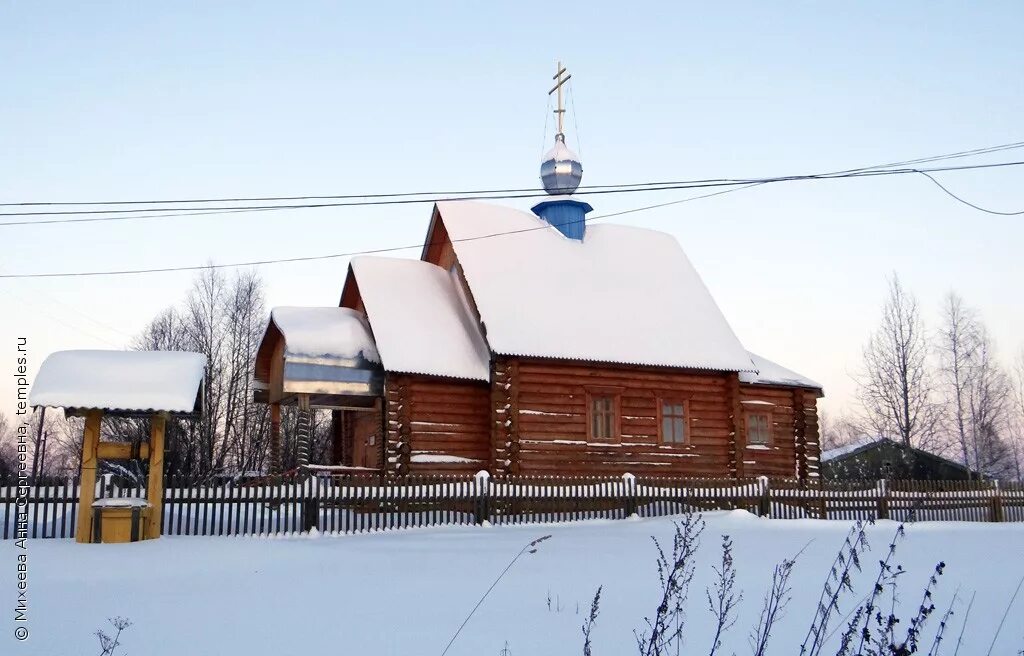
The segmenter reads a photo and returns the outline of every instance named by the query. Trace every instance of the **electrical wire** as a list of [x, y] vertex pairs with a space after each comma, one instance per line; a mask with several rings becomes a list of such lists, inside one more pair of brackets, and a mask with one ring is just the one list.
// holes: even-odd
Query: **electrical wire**
[[577, 113], [574, 102], [572, 79], [570, 79], [568, 85], [568, 96], [569, 104], [572, 110], [574, 134], [576, 141], [579, 156], [582, 160], [584, 154], [581, 139], [581, 133], [578, 127], [577, 117]]
[[[312, 256], [304, 256], [219, 264], [215, 263], [171, 267], [101, 271], [40, 273], [36, 274], [0, 274], [1, 279], [89, 277], [151, 274], [255, 266], [288, 263], [318, 261], [368, 255], [378, 255], [416, 249], [420, 249], [440, 244], [436, 242], [425, 242], [391, 247]], [[585, 223], [670, 205], [674, 205], [742, 190], [757, 185], [748, 185], [744, 187], [735, 187], [715, 192], [664, 203], [594, 216], [584, 218]], [[470, 237], [450, 239], [450, 243], [462, 243], [556, 228], [551, 223], [528, 228], [492, 233]]]
[[1018, 211], [1000, 211], [988, 209], [968, 201], [955, 194], [928, 173], [923, 171], [917, 171], [927, 178], [949, 196], [961, 203], [981, 212], [1001, 216], [1013, 216], [1024, 215], [1024, 210]]
[[[65, 216], [79, 216], [80, 218], [23, 219], [12, 221], [0, 222], [0, 227], [15, 226], [136, 220], [251, 211], [290, 210], [335, 207], [355, 207], [433, 203], [445, 201], [527, 199], [550, 196], [545, 192], [524, 194], [505, 193], [489, 195], [445, 197], [439, 198], [409, 198], [363, 201], [253, 206], [224, 206], [200, 208], [176, 214], [173, 207], [138, 209], [119, 209], [0, 213], [0, 217]], [[681, 190], [710, 187], [733, 186], [822, 179], [835, 179], [884, 175], [899, 175], [911, 173], [958, 171], [1024, 165], [1024, 160], [985, 164], [965, 165], [924, 169], [910, 168], [895, 169], [874, 167], [837, 172], [773, 177], [769, 178], [701, 180], [659, 183], [644, 183], [628, 188], [624, 185], [582, 192], [576, 195], [597, 195]], [[138, 214], [138, 212], [165, 212], [165, 214]]]
[[[978, 169], [1022, 165], [1023, 162], [1007, 162], [979, 165], [925, 169], [895, 169], [867, 170], [854, 173], [809, 175], [748, 181], [744, 184], [728, 183], [739, 185], [715, 192], [586, 218], [587, 222], [683, 203], [733, 192], [779, 181], [838, 179], [856, 177], [916, 173], [924, 175], [956, 199], [976, 209], [990, 213], [1003, 214], [977, 206], [954, 195], [931, 176], [929, 172]], [[259, 260], [226, 264], [212, 264], [140, 269], [74, 272], [54, 272], [31, 274], [0, 274], [0, 279], [51, 278], [150, 274], [184, 271], [313, 261], [396, 252], [433, 245], [433, 243], [409, 245], [323, 255]], [[452, 239], [454, 243], [480, 240], [553, 228], [549, 223], [539, 226], [511, 231], [500, 232], [466, 238]], [[704, 186], [725, 186], [720, 184]]]
[[[404, 192], [327, 195], [195, 198], [175, 199], [84, 201], [44, 201], [0, 203], [0, 207], [129, 205], [226, 203], [257, 202], [278, 202], [308, 200], [344, 200], [425, 196], [437, 197], [446, 196], [466, 196], [482, 194], [544, 192], [543, 188], [531, 187], [529, 188], [507, 189], [503, 188], [475, 190]], [[944, 154], [833, 172], [837, 174], [908, 165], [987, 154], [1020, 148], [1024, 148], [1024, 141], [1020, 141]], [[628, 183], [611, 185], [581, 185], [578, 190], [621, 188], [680, 184], [680, 181]], [[729, 178], [717, 178], [689, 182], [726, 182]], [[546, 118], [550, 109], [550, 101], [545, 111]], [[137, 211], [157, 211], [141, 209]], [[582, 147], [577, 138], [578, 147]], [[541, 152], [545, 151], [542, 144]], [[547, 128], [545, 123], [545, 136]]]

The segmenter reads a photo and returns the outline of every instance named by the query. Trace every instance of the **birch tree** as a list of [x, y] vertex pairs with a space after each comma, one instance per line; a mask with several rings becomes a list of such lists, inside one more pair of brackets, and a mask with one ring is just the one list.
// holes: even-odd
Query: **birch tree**
[[938, 336], [939, 369], [947, 417], [951, 425], [951, 431], [954, 435], [962, 462], [969, 463], [972, 449], [971, 442], [969, 395], [972, 384], [972, 373], [973, 363], [978, 344], [979, 328], [976, 314], [965, 306], [961, 298], [951, 291], [945, 298], [942, 319], [943, 323]]
[[1018, 482], [1024, 483], [1024, 348], [1020, 348], [1013, 364], [1011, 378], [1011, 396], [1012, 412], [1010, 430], [1010, 443], [1015, 477]]
[[186, 300], [182, 318], [182, 324], [190, 349], [203, 354], [207, 359], [203, 404], [203, 414], [198, 423], [196, 442], [198, 461], [197, 466], [198, 472], [211, 473], [217, 460], [218, 434], [225, 407], [225, 387], [224, 383], [225, 347], [223, 310], [226, 291], [224, 275], [217, 269], [207, 267], [198, 275]]
[[256, 404], [253, 400], [252, 374], [256, 355], [266, 323], [266, 314], [262, 281], [256, 272], [240, 272], [232, 281], [224, 308], [226, 337], [226, 360], [223, 373], [225, 406], [223, 432], [224, 444], [219, 461], [214, 464], [219, 470], [228, 467], [238, 472], [258, 471], [263, 468], [269, 431], [269, 407], [265, 404]]
[[[269, 415], [267, 405], [254, 403], [252, 381], [254, 361], [266, 321], [262, 279], [254, 272], [244, 270], [229, 278], [213, 268], [203, 270], [196, 278], [180, 309], [169, 308], [155, 318], [133, 344], [136, 348], [152, 350], [182, 350], [202, 353], [207, 359], [203, 397], [204, 413], [200, 421], [182, 420], [168, 422], [169, 451], [166, 459], [170, 473], [186, 483], [202, 481], [213, 475], [263, 470], [265, 464], [266, 444], [269, 433]], [[148, 422], [111, 422], [111, 431], [121, 431], [113, 439], [145, 439]]]
[[1000, 433], [1006, 430], [1010, 398], [1010, 388], [1009, 379], [996, 360], [995, 348], [984, 327], [979, 325], [976, 344], [970, 363], [967, 395], [970, 423], [973, 464], [977, 471], [1005, 479], [1010, 458], [1010, 451]]
[[881, 322], [863, 349], [864, 369], [858, 380], [858, 395], [864, 410], [866, 423], [879, 435], [899, 439], [904, 445], [913, 447], [926, 446], [934, 434], [936, 414], [932, 399], [931, 379], [928, 369], [928, 342], [916, 299], [903, 288], [895, 274], [889, 282], [889, 296], [883, 307]]

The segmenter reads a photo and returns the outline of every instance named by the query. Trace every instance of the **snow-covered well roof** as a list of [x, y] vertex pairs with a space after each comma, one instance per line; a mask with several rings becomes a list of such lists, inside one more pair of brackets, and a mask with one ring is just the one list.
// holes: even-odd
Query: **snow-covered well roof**
[[206, 357], [198, 353], [161, 351], [128, 351], [79, 350], [54, 352], [43, 361], [29, 396], [31, 406], [57, 407], [80, 410], [95, 409], [126, 413], [158, 412], [191, 413], [197, 410], [197, 398], [203, 380]]
[[271, 313], [271, 319], [285, 338], [285, 357], [299, 357], [332, 360], [351, 360], [361, 356], [371, 362], [379, 362], [379, 356], [363, 314], [355, 310], [337, 307], [275, 307]]
[[[568, 239], [533, 214], [510, 208], [470, 201], [440, 202], [436, 207], [452, 242], [479, 311], [491, 349], [499, 354], [730, 371], [754, 370], [750, 359], [676, 239], [662, 232], [616, 225], [589, 225], [582, 241]], [[497, 239], [473, 239], [496, 233], [512, 233]]]
[[359, 257], [352, 260], [351, 266], [373, 333], [383, 366], [387, 371], [422, 374], [487, 381], [490, 375], [489, 350], [460, 283], [454, 275], [431, 263], [416, 260], [376, 257]]
[[811, 388], [821, 390], [822, 386], [818, 383], [810, 379], [756, 354], [748, 353], [756, 373], [746, 372], [739, 373], [741, 382], [753, 384], [778, 385]]

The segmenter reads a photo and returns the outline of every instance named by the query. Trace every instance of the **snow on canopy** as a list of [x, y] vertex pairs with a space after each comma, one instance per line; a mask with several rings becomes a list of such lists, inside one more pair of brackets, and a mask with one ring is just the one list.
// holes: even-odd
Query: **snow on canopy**
[[281, 332], [285, 339], [286, 356], [349, 360], [361, 356], [370, 362], [381, 362], [378, 353], [363, 314], [350, 308], [330, 307], [275, 307], [271, 313], [271, 320]]
[[30, 405], [74, 409], [101, 409], [110, 411], [191, 413], [195, 410], [197, 397], [204, 375], [206, 357], [199, 353], [164, 351], [132, 351], [74, 350], [51, 353], [43, 362], [29, 396]]
[[753, 353], [749, 353], [750, 359], [757, 373], [741, 372], [740, 377], [741, 382], [753, 384], [780, 385], [811, 388], [821, 390], [822, 386], [816, 382], [763, 357]]
[[[439, 202], [437, 208], [455, 250], [483, 322], [490, 347], [495, 353], [579, 360], [731, 371], [754, 370], [748, 355], [675, 238], [662, 232], [617, 225], [588, 225], [583, 241], [568, 239], [534, 215], [510, 208], [470, 201]], [[502, 232], [512, 233], [497, 239], [473, 239]]]
[[383, 365], [387, 371], [424, 374], [487, 381], [490, 376], [489, 351], [460, 283], [452, 274], [433, 264], [417, 260], [375, 257], [359, 257], [352, 260], [351, 267], [370, 322]]

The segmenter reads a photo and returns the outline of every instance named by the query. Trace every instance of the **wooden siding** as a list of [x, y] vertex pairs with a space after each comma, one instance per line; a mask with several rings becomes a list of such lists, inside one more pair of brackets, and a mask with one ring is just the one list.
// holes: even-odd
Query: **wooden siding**
[[[491, 440], [489, 408], [490, 389], [487, 383], [455, 380], [405, 374], [388, 374], [385, 386], [387, 414], [387, 442], [385, 452], [387, 472], [399, 475], [413, 473], [472, 473], [491, 467]], [[456, 462], [433, 462], [431, 457], [457, 457]]]
[[[637, 367], [504, 358], [495, 365], [495, 392], [492, 397], [493, 444], [510, 443], [512, 473], [534, 474], [553, 473], [709, 476], [731, 476], [729, 444], [734, 431], [728, 395], [728, 374], [684, 372]], [[586, 397], [589, 389], [602, 391], [615, 388], [621, 410], [620, 433], [613, 441], [588, 441]], [[662, 396], [688, 401], [687, 444], [662, 444], [659, 436], [658, 403]], [[515, 428], [511, 439], [501, 434], [506, 421]], [[502, 420], [502, 411], [509, 411], [509, 416]]]

